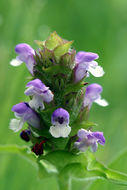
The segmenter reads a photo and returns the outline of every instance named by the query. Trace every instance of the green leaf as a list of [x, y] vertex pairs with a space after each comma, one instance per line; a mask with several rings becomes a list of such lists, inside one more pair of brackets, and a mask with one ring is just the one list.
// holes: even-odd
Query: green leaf
[[91, 153], [88, 153], [87, 156], [88, 160], [88, 164], [87, 169], [89, 171], [101, 172], [103, 175], [104, 179], [105, 179], [114, 183], [115, 183], [122, 185], [126, 185], [127, 187], [127, 174], [123, 173], [110, 169], [107, 167], [103, 165], [103, 164], [96, 160], [95, 156]]
[[98, 161], [96, 159], [93, 153], [88, 152], [79, 154], [73, 154], [69, 152], [65, 151], [57, 151], [51, 152], [45, 155], [43, 155], [37, 158], [31, 151], [27, 146], [20, 147], [16, 145], [1, 145], [0, 148], [0, 152], [13, 153], [17, 154], [28, 160], [33, 163], [37, 163], [39, 168], [39, 176], [42, 178], [50, 177], [50, 176], [54, 175], [57, 177], [61, 190], [67, 189], [68, 190], [71, 186], [71, 181], [72, 179], [85, 180], [94, 180], [99, 178], [102, 179], [113, 182], [114, 183], [127, 186], [127, 174], [116, 171], [108, 168]]
[[59, 185], [61, 190], [68, 189], [66, 190], [71, 190], [71, 180], [73, 180], [74, 179], [79, 181], [80, 180], [88, 181], [90, 180], [101, 179], [113, 182], [114, 183], [121, 185], [126, 185], [127, 187], [127, 175], [123, 173], [118, 172], [114, 170], [112, 170], [106, 167], [95, 159], [94, 155], [90, 153], [91, 154], [86, 155], [88, 163], [87, 167], [86, 167], [81, 163], [72, 163], [65, 166], [60, 172], [58, 178], [59, 176]]
[[59, 45], [63, 43], [63, 41], [61, 37], [55, 32], [51, 33], [51, 34], [47, 40], [46, 39], [45, 45], [48, 49], [52, 50], [58, 46]]
[[84, 155], [84, 153], [78, 154], [77, 155], [64, 151], [54, 151], [56, 152], [52, 152], [44, 156], [40, 156], [39, 158], [39, 162], [41, 160], [45, 160], [52, 164], [52, 165], [56, 166], [56, 168], [58, 172], [58, 179], [61, 189], [62, 190], [69, 188], [70, 181], [71, 179], [88, 180], [98, 179], [98, 178], [107, 180], [108, 181], [122, 185], [127, 185], [127, 175], [123, 173], [117, 172], [119, 171], [112, 170], [104, 166], [103, 164], [96, 160], [96, 159], [93, 153], [86, 152]]
[[21, 156], [27, 160], [31, 162], [35, 165], [36, 163], [36, 157], [34, 153], [30, 151], [32, 150], [27, 146], [23, 146], [11, 145], [0, 145], [0, 153], [4, 152], [5, 153], [12, 153], [17, 154]]
[[64, 44], [57, 46], [54, 50], [54, 54], [56, 58], [57, 61], [59, 61], [61, 56], [62, 56], [67, 53], [68, 53], [69, 50], [73, 42], [74, 41], [67, 41], [69, 42], [65, 42]]
[[120, 170], [122, 172], [127, 172], [127, 165], [126, 165], [122, 163], [126, 163], [127, 153], [127, 148], [125, 148], [119, 152], [117, 153], [119, 154], [114, 155], [114, 157], [110, 162], [108, 165], [110, 168]]

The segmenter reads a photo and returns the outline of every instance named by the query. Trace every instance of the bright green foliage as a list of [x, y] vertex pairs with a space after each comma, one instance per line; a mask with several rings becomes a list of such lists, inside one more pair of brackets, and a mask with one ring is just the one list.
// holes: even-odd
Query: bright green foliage
[[45, 155], [43, 155], [37, 158], [36, 157], [29, 149], [28, 147], [19, 147], [16, 145], [8, 146], [0, 146], [0, 152], [12, 153], [21, 155], [22, 156], [33, 164], [38, 168], [38, 173], [40, 178], [42, 179], [47, 178], [53, 176], [55, 176], [58, 181], [59, 186], [61, 190], [71, 190], [71, 181], [74, 179], [87, 181], [91, 180], [100, 179], [107, 180], [117, 184], [123, 185], [127, 185], [127, 175], [108, 168], [96, 160], [95, 156], [91, 153], [88, 152], [79, 154], [75, 154], [65, 151], [57, 151], [51, 152]]

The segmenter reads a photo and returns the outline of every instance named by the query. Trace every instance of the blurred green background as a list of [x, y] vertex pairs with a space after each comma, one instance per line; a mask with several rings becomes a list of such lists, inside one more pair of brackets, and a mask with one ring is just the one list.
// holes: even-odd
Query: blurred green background
[[[9, 65], [9, 61], [16, 56], [14, 50], [16, 44], [24, 42], [29, 44], [35, 48], [34, 39], [43, 40], [52, 32], [56, 30], [59, 35], [68, 40], [75, 40], [74, 47], [77, 51], [82, 50], [96, 52], [100, 55], [99, 64], [102, 65], [106, 73], [103, 78], [95, 78], [91, 76], [87, 81], [100, 83], [104, 89], [102, 96], [109, 101], [110, 105], [105, 108], [100, 107], [94, 104], [91, 110], [90, 116], [90, 120], [100, 124], [96, 129], [104, 132], [106, 139], [106, 145], [103, 147], [99, 147], [97, 154], [98, 159], [107, 164], [127, 146], [127, 63], [127, 0], [5, 0], [0, 0], [0, 83], [0, 144], [16, 144], [23, 145], [24, 143], [19, 137], [19, 133], [15, 134], [8, 129], [9, 120], [13, 117], [13, 113], [11, 113], [11, 107], [15, 104], [23, 100], [27, 100], [24, 94], [25, 86], [27, 82], [26, 78], [29, 74], [24, 63], [21, 67], [14, 68]], [[37, 172], [29, 163], [16, 155], [0, 154], [0, 190], [51, 190], [58, 190], [57, 183], [54, 178], [46, 179], [41, 181], [37, 179]], [[73, 182], [73, 190], [88, 190], [105, 190], [109, 189], [116, 190], [126, 190], [127, 187], [119, 186], [104, 181], [98, 180], [92, 183], [90, 182]], [[121, 160], [112, 166], [114, 168], [127, 173], [127, 154]]]

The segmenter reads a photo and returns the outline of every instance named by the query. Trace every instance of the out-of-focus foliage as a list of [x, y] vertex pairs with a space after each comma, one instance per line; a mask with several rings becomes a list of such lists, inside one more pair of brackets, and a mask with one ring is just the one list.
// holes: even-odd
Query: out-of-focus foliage
[[[105, 163], [110, 163], [113, 158], [123, 149], [127, 147], [127, 131], [126, 127], [127, 123], [126, 111], [127, 105], [126, 97], [127, 91], [127, 84], [126, 80], [127, 76], [127, 24], [127, 0], [77, 0], [26, 0], [28, 1], [22, 0], [1, 0], [0, 4], [0, 85], [0, 104], [1, 108], [0, 121], [0, 144], [25, 144], [19, 138], [19, 134], [13, 134], [8, 128], [8, 124], [10, 119], [13, 115], [10, 110], [13, 105], [27, 99], [23, 93], [25, 88], [28, 72], [25, 67], [25, 64], [17, 68], [14, 68], [9, 65], [9, 61], [15, 57], [14, 48], [16, 44], [23, 42], [28, 43], [35, 48], [37, 48], [36, 44], [33, 43], [34, 39], [43, 40], [48, 36], [50, 32], [56, 30], [59, 35], [69, 40], [75, 40], [74, 45], [77, 51], [82, 50], [96, 52], [100, 55], [99, 63], [104, 67], [106, 73], [103, 77], [98, 79], [93, 77], [88, 82], [97, 82], [104, 86], [103, 96], [109, 101], [110, 106], [103, 108], [93, 104], [90, 115], [92, 120], [100, 125], [94, 128], [103, 131], [106, 138], [106, 144], [103, 149], [101, 146], [96, 154], [96, 156]], [[27, 162], [17, 156], [6, 154], [0, 154], [0, 161], [1, 165], [0, 170], [0, 190], [9, 190], [35, 190], [33, 189], [41, 190], [58, 189], [57, 184], [54, 178], [51, 178], [40, 181], [36, 178], [37, 174], [35, 169]], [[86, 189], [95, 190], [107, 189], [116, 190], [126, 190], [126, 187], [114, 185], [105, 181], [98, 180], [92, 184], [87, 182], [73, 182], [73, 189], [76, 190], [80, 188], [82, 190]], [[111, 167], [127, 173], [127, 169], [126, 164], [127, 160], [127, 156], [125, 155], [114, 164], [111, 165]]]

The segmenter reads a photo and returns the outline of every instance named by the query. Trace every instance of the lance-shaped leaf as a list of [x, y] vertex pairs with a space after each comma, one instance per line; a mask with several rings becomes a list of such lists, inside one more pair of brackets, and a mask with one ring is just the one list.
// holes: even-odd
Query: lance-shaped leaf
[[[117, 153], [119, 154], [114, 155], [114, 157], [110, 162], [108, 165], [109, 168], [120, 170], [120, 172], [125, 172], [126, 174], [127, 170], [127, 165], [123, 163], [126, 163], [127, 157], [127, 148], [125, 148], [119, 152]], [[102, 189], [113, 189], [117, 190], [122, 189], [126, 189], [126, 187], [118, 186], [117, 186], [112, 183], [109, 184], [100, 180], [95, 180], [94, 184], [93, 182], [92, 185], [91, 184], [90, 188], [87, 189], [91, 190]]]
[[88, 152], [87, 153], [88, 164], [87, 169], [89, 171], [95, 171], [100, 172], [104, 175], [104, 179], [111, 181], [111, 182], [123, 185], [126, 185], [127, 187], [127, 174], [123, 173], [110, 169], [107, 167], [103, 165], [103, 164], [96, 160], [95, 156], [92, 153]]
[[33, 164], [36, 165], [36, 157], [34, 153], [32, 152], [31, 151], [29, 147], [28, 146], [24, 146], [10, 145], [0, 145], [0, 153], [3, 153], [1, 152], [6, 153], [11, 153], [16, 154], [23, 157], [24, 158], [29, 161]]

